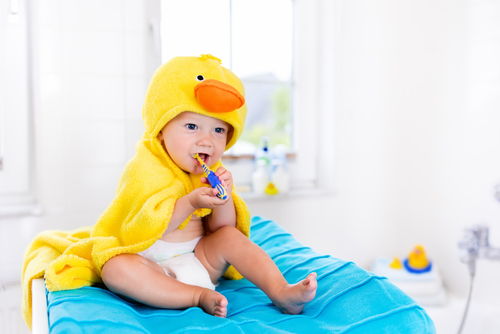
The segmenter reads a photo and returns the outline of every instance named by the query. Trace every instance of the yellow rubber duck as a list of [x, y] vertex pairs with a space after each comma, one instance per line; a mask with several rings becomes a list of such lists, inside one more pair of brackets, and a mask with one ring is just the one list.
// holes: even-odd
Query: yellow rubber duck
[[264, 191], [267, 195], [275, 195], [279, 193], [278, 189], [277, 188], [274, 184], [273, 182], [269, 182], [266, 187]]
[[422, 273], [430, 271], [432, 265], [427, 256], [424, 247], [421, 245], [417, 245], [410, 253], [407, 258], [404, 262], [405, 267], [409, 272], [416, 273]]
[[399, 257], [394, 257], [392, 261], [389, 265], [390, 268], [394, 269], [398, 269], [398, 270], [403, 268], [403, 266], [402, 262]]

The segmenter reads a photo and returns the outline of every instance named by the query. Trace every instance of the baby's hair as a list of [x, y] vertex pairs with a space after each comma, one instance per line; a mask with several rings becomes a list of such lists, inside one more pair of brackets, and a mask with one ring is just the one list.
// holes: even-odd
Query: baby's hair
[[228, 123], [226, 124], [228, 124], [228, 128], [226, 140], [226, 144], [229, 143], [234, 133], [234, 129], [232, 125]]

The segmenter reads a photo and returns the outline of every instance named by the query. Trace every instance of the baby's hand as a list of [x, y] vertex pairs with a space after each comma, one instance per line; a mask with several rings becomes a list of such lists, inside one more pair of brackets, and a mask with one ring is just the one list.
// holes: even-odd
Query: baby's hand
[[231, 172], [223, 167], [219, 167], [215, 172], [223, 184], [229, 196], [231, 195], [232, 191], [233, 182], [233, 178]]
[[[233, 182], [233, 180], [231, 172], [223, 167], [219, 167], [215, 172], [215, 173], [219, 179], [226, 190], [227, 195], [231, 197]], [[208, 181], [206, 177], [204, 177], [200, 180], [204, 183], [208, 184]]]
[[218, 192], [217, 189], [212, 188], [208, 187], [201, 187], [197, 188], [187, 195], [189, 202], [193, 208], [197, 209], [202, 208], [206, 208], [213, 209], [224, 204], [228, 201], [229, 197], [224, 200], [221, 199], [216, 196]]

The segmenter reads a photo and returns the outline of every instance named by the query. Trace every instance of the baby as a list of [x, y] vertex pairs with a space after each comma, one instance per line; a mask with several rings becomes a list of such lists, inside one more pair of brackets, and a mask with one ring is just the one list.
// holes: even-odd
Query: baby
[[[183, 57], [166, 64], [156, 75], [156, 80], [151, 84], [143, 113], [147, 127], [151, 127], [149, 139], [145, 140], [152, 148], [152, 158], [155, 162], [148, 173], [162, 170], [155, 167], [156, 162], [169, 168], [164, 172], [174, 179], [192, 180], [193, 186], [187, 190], [181, 187], [168, 217], [168, 222], [159, 239], [142, 251], [135, 253], [121, 253], [110, 258], [102, 267], [101, 277], [106, 286], [111, 290], [151, 306], [173, 309], [181, 309], [199, 305], [207, 313], [220, 317], [227, 316], [227, 298], [215, 290], [218, 279], [229, 272], [228, 267], [233, 266], [233, 273], [240, 273], [266, 293], [275, 305], [285, 313], [294, 314], [301, 313], [305, 304], [314, 298], [317, 286], [316, 274], [312, 273], [298, 283], [289, 284], [269, 256], [248, 238], [243, 227], [246, 207], [234, 191], [232, 174], [219, 163], [223, 152], [234, 143], [242, 130], [245, 112], [241, 82], [214, 57], [206, 55], [200, 57]], [[199, 155], [206, 165], [213, 169], [227, 191], [227, 199], [217, 197], [217, 190], [208, 186], [199, 162], [194, 157], [195, 153]], [[170, 106], [166, 108], [161, 92], [168, 92]], [[175, 87], [183, 92], [173, 94], [169, 90]], [[150, 108], [159, 103], [163, 103], [161, 108]], [[135, 182], [141, 182], [140, 174]], [[170, 71], [168, 66], [176, 68]]]

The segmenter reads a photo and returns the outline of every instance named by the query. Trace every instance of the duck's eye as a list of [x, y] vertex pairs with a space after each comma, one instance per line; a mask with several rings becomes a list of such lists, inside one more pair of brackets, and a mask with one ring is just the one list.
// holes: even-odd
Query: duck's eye
[[204, 79], [205, 78], [201, 75], [199, 75], [195, 78], [199, 81], [203, 81]]

